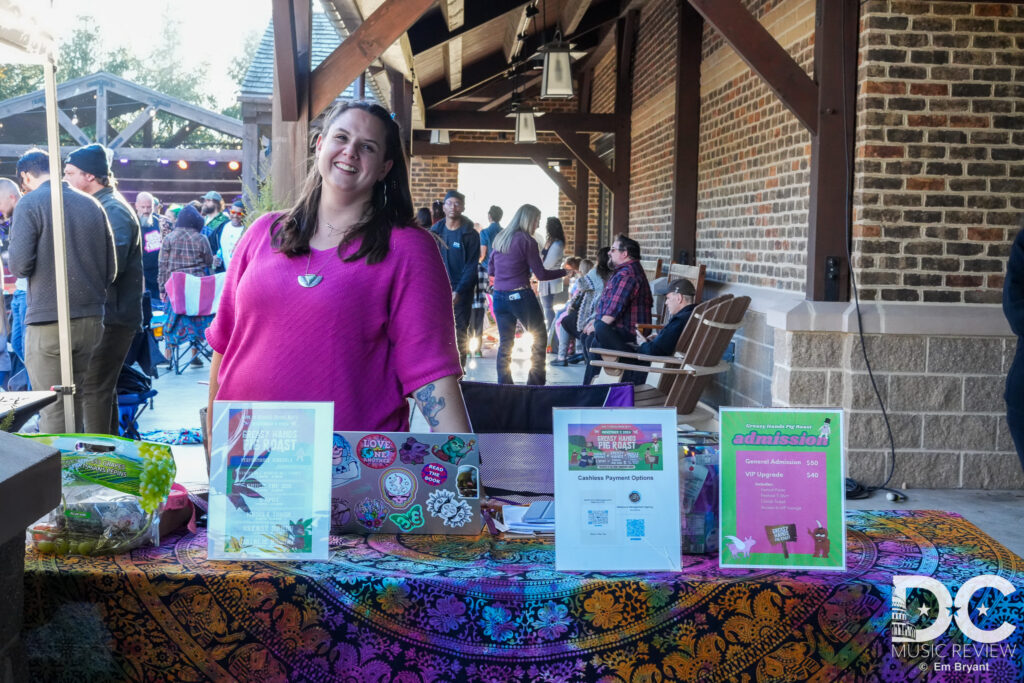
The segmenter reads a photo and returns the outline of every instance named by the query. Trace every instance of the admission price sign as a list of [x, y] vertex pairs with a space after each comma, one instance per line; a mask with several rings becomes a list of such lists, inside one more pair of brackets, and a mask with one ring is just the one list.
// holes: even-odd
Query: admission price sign
[[555, 535], [556, 569], [561, 570], [619, 571], [636, 570], [680, 571], [681, 533], [679, 510], [679, 477], [675, 411], [668, 409], [554, 409]]
[[773, 568], [777, 567], [844, 571], [846, 550], [843, 415], [841, 410], [819, 409], [746, 409], [720, 408], [721, 434], [720, 544], [719, 565], [724, 568]]

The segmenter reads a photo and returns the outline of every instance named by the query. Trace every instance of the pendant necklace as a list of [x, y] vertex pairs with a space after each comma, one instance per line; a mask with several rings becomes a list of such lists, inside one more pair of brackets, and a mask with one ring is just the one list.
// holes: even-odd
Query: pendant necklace
[[324, 278], [318, 273], [323, 269], [323, 265], [316, 273], [310, 273], [309, 268], [311, 261], [312, 249], [310, 249], [307, 259], [306, 271], [305, 274], [299, 275], [297, 279], [299, 285], [305, 288], [309, 288], [314, 287], [320, 283]]

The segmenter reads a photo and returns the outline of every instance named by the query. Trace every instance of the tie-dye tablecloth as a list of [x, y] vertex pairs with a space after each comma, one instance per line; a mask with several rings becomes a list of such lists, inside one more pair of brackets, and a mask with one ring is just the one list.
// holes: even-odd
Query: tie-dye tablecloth
[[[399, 682], [455, 681], [847, 681], [1024, 680], [1024, 585], [1022, 561], [962, 518], [948, 512], [849, 512], [849, 570], [841, 574], [762, 570], [719, 571], [712, 557], [684, 557], [683, 573], [578, 574], [554, 571], [552, 544], [540, 541], [444, 536], [349, 536], [334, 538], [331, 563], [207, 562], [205, 534], [172, 538], [165, 546], [110, 558], [27, 556], [24, 639], [34, 680], [103, 681], [198, 681], [202, 680]], [[893, 655], [889, 630], [893, 574], [932, 576], [954, 591], [969, 578], [990, 573], [1005, 577], [1021, 590], [1005, 599], [978, 594], [989, 606], [987, 616], [974, 612], [977, 626], [990, 630], [1006, 620], [1017, 625], [1017, 633], [981, 658], [948, 647], [938, 656]], [[971, 644], [953, 628], [932, 645]], [[955, 663], [988, 665], [985, 671], [954, 670]]]

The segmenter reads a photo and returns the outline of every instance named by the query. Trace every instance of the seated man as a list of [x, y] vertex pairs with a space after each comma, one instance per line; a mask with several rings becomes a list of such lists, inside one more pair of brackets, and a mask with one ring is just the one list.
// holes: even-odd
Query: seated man
[[[665, 297], [665, 304], [668, 316], [664, 326], [661, 330], [647, 338], [637, 331], [636, 336], [637, 345], [636, 352], [640, 354], [659, 356], [671, 356], [675, 351], [676, 346], [695, 306], [694, 302], [695, 288], [689, 280], [678, 279], [668, 283], [667, 281], [655, 283], [654, 294]], [[647, 361], [629, 359], [628, 362], [640, 365], [650, 365]], [[645, 372], [643, 381], [647, 381]]]
[[[605, 286], [595, 312], [595, 319], [586, 325], [582, 332], [587, 336], [584, 343], [585, 350], [594, 347], [631, 351], [637, 325], [651, 323], [652, 294], [646, 275], [640, 263], [640, 246], [635, 240], [620, 234], [616, 238], [609, 252], [610, 264], [614, 269]], [[627, 371], [623, 374], [622, 381], [628, 383], [641, 384], [646, 373]], [[589, 358], [582, 383], [590, 384], [601, 369], [590, 365]]]

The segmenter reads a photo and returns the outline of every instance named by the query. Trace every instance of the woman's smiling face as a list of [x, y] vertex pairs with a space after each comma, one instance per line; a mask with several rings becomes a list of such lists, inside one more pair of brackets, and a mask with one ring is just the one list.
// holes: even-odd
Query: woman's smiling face
[[384, 123], [363, 110], [352, 108], [340, 114], [317, 140], [317, 166], [325, 185], [343, 193], [357, 196], [370, 195], [374, 184], [382, 180], [392, 168], [392, 161], [385, 159], [386, 133]]

